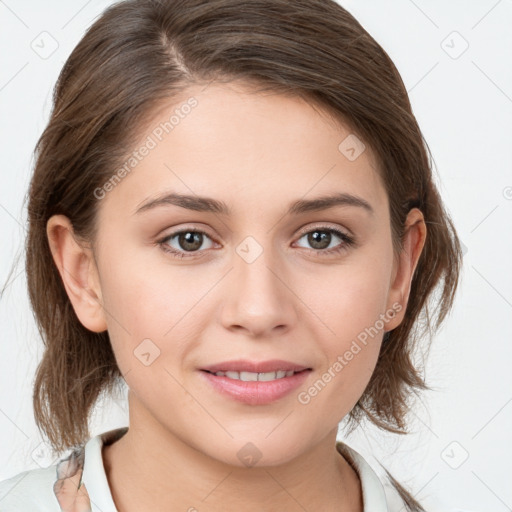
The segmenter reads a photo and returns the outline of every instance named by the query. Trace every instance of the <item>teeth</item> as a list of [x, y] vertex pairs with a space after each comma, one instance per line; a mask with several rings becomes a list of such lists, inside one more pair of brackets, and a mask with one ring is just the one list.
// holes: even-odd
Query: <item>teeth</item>
[[[257, 381], [258, 379], [259, 374], [250, 372], [242, 371], [244, 372], [240, 372], [239, 379], [243, 381]], [[229, 378], [238, 378], [237, 376], [233, 376]], [[233, 372], [236, 373], [238, 372]]]
[[227, 377], [231, 379], [245, 381], [269, 381], [291, 376], [296, 372], [290, 371], [279, 370], [275, 372], [258, 373], [242, 371], [243, 372], [230, 371], [224, 372], [220, 371], [215, 373], [216, 376], [223, 376]]

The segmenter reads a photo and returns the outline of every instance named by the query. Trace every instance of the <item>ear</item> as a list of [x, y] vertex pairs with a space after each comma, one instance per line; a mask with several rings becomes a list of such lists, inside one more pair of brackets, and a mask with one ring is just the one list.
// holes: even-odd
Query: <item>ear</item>
[[405, 222], [405, 227], [403, 239], [403, 247], [399, 257], [395, 259], [388, 298], [388, 309], [397, 310], [391, 306], [398, 303], [402, 308], [386, 325], [386, 331], [394, 330], [402, 321], [404, 317], [410, 293], [411, 284], [417, 264], [426, 240], [427, 231], [426, 226], [422, 212], [418, 208], [413, 208], [409, 212]]
[[88, 329], [94, 332], [101, 332], [107, 330], [107, 325], [103, 307], [99, 277], [91, 249], [81, 244], [75, 239], [73, 227], [68, 218], [63, 215], [54, 215], [47, 221], [47, 235], [52, 255], [59, 272], [68, 296], [76, 314], [82, 324]]

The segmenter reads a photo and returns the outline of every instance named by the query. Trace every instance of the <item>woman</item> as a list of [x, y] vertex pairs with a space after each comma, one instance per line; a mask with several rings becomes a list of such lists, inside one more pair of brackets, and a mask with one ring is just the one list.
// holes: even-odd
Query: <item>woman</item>
[[[37, 146], [37, 159], [30, 189], [27, 270], [29, 294], [47, 348], [36, 375], [34, 405], [36, 421], [58, 453], [73, 447], [72, 454], [50, 468], [22, 473], [0, 484], [0, 510], [199, 510], [341, 510], [345, 511], [424, 510], [391, 476], [383, 483], [360, 454], [336, 438], [340, 421], [348, 419], [348, 432], [366, 418], [387, 431], [404, 433], [410, 394], [427, 387], [409, 356], [424, 333], [439, 326], [453, 303], [461, 261], [460, 243], [433, 182], [427, 150], [398, 72], [385, 52], [349, 13], [333, 1], [129, 0], [113, 5], [94, 23], [67, 60], [56, 86], [52, 116]], [[98, 397], [123, 381], [128, 385], [129, 426], [90, 438], [87, 418]], [[431, 295], [439, 285], [435, 317], [427, 314]]]

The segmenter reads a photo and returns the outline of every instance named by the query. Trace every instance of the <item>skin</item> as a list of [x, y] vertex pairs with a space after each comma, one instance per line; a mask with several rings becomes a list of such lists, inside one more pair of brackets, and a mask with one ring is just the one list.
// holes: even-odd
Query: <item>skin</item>
[[[338, 423], [348, 414], [364, 391], [376, 364], [383, 334], [401, 324], [408, 299], [412, 277], [427, 234], [422, 212], [414, 208], [408, 215], [402, 254], [393, 257], [388, 199], [369, 146], [352, 162], [337, 147], [351, 131], [300, 98], [256, 94], [242, 83], [190, 87], [174, 102], [161, 105], [149, 126], [154, 128], [192, 95], [199, 103], [101, 202], [98, 217], [99, 231], [93, 247], [76, 241], [68, 219], [58, 214], [48, 221], [48, 235], [53, 255], [76, 313], [83, 325], [96, 333], [108, 329], [115, 356], [129, 388], [129, 432], [103, 451], [105, 468], [116, 506], [122, 512], [150, 510], [246, 511], [313, 510], [362, 511], [361, 485], [357, 474], [335, 448]], [[219, 394], [204, 382], [199, 367], [237, 358], [253, 360], [284, 359], [313, 368], [303, 386], [268, 406], [242, 404]], [[396, 304], [402, 309], [307, 405], [299, 402], [297, 394], [307, 389], [347, 351], [358, 335]], [[165, 191], [211, 197], [226, 202], [232, 211], [230, 216], [189, 210], [171, 204], [135, 214], [141, 204]], [[315, 212], [285, 215], [289, 202], [343, 191], [366, 199], [375, 212], [346, 205]], [[181, 229], [207, 231], [198, 251], [188, 253], [177, 237], [166, 244], [192, 257], [179, 259], [164, 251], [157, 241]], [[333, 233], [329, 248], [344, 246], [340, 252], [324, 255], [307, 237], [315, 229], [335, 228], [353, 236], [357, 243], [350, 247]], [[148, 367], [133, 352], [148, 337], [161, 353]], [[236, 455], [248, 441], [257, 446], [262, 458], [252, 467], [246, 467]], [[249, 264], [235, 249], [250, 235], [263, 253]]]

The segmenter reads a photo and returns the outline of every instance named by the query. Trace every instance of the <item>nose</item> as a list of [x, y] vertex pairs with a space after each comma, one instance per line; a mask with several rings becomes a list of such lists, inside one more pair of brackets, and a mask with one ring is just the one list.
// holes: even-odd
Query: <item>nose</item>
[[254, 254], [250, 257], [245, 256], [255, 249], [254, 244], [247, 253], [242, 249], [233, 256], [233, 268], [229, 275], [229, 282], [221, 312], [221, 320], [224, 327], [232, 331], [243, 331], [251, 337], [269, 338], [279, 332], [280, 334], [292, 328], [298, 317], [296, 308], [299, 301], [293, 292], [293, 282], [289, 271], [284, 270], [284, 266], [270, 249], [258, 250], [262, 253], [253, 260]]

